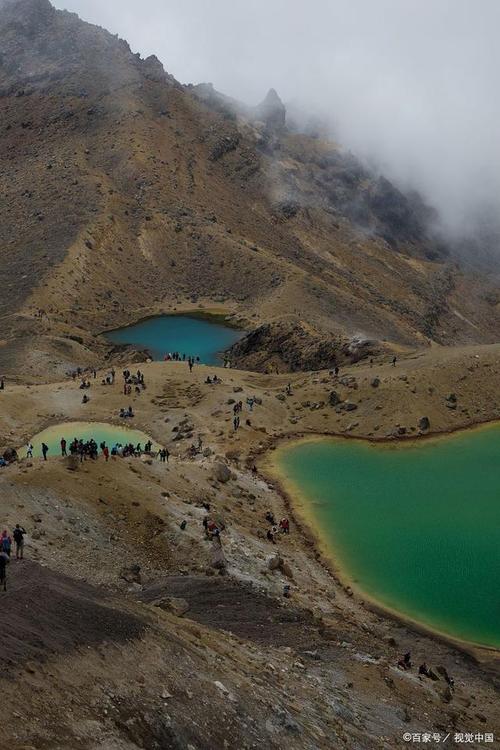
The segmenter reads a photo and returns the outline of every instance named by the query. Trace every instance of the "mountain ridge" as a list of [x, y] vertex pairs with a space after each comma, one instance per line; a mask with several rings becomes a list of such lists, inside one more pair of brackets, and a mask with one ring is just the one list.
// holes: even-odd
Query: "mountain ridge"
[[[400, 346], [494, 341], [500, 320], [491, 281], [458, 267], [426, 229], [433, 212], [418, 198], [405, 196], [387, 180], [371, 173], [339, 146], [284, 127], [282, 109], [276, 126], [239, 112], [231, 100], [216, 93], [200, 96], [201, 87], [181, 86], [154, 56], [143, 60], [123, 40], [64, 11], [55, 10], [47, 0], [18, 0], [0, 5], [0, 110], [2, 133], [0, 156], [4, 168], [0, 181], [0, 249], [6, 283], [0, 313], [4, 323], [0, 362], [3, 371], [16, 371], [25, 359], [29, 371], [53, 374], [76, 363], [93, 363], [110, 351], [98, 335], [103, 329], [123, 325], [150, 314], [199, 305], [222, 307], [252, 328], [274, 321], [293, 326], [303, 319], [321, 335], [386, 339]], [[76, 327], [84, 345], [69, 339]], [[37, 318], [40, 308], [48, 314], [49, 322]]]

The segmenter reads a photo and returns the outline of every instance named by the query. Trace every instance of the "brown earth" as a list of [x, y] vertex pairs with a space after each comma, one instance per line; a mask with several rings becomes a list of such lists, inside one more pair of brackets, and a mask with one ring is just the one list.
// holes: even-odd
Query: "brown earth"
[[[144, 363], [147, 390], [132, 401], [136, 417], [131, 423], [170, 447], [170, 464], [130, 459], [88, 461], [71, 472], [63, 459], [22, 461], [2, 471], [0, 478], [0, 515], [8, 529], [19, 521], [28, 529], [27, 561], [10, 563], [8, 607], [1, 609], [8, 645], [19, 631], [28, 651], [16, 665], [4, 712], [3, 731], [11, 746], [78, 748], [227, 747], [402, 748], [404, 731], [498, 731], [498, 657], [494, 651], [458, 648], [376, 610], [343, 584], [300, 522], [292, 521], [291, 534], [272, 546], [265, 537], [267, 509], [280, 518], [291, 511], [274, 479], [248, 469], [256, 462], [267, 472], [269, 450], [288, 435], [327, 433], [386, 438], [403, 425], [408, 434], [418, 434], [418, 420], [426, 414], [435, 433], [500, 417], [500, 346], [448, 350], [440, 348], [402, 359], [393, 367], [387, 354], [342, 370], [337, 381], [326, 371], [311, 374], [271, 375], [220, 369], [221, 385], [204, 383], [212, 368], [196, 367], [190, 377], [185, 363]], [[9, 384], [1, 395], [0, 429], [3, 445], [22, 445], [31, 434], [53, 423], [82, 419], [114, 422], [123, 400], [120, 385], [101, 386], [102, 371], [90, 389], [90, 402], [83, 406], [79, 386], [72, 381], [29, 387]], [[445, 668], [457, 684], [452, 693], [442, 676], [437, 682], [399, 671], [396, 661], [409, 649], [415, 662]], [[212, 516], [225, 524], [221, 542], [227, 573], [222, 578], [212, 566], [214, 548], [201, 527], [207, 502]], [[232, 432], [232, 399], [262, 398], [252, 414], [244, 412], [240, 431]], [[333, 389], [358, 408], [349, 414], [328, 403]], [[210, 455], [190, 458], [188, 448], [200, 433]], [[123, 567], [140, 566], [139, 580], [131, 583], [123, 579]], [[221, 461], [231, 469], [229, 482], [218, 482], [216, 466]], [[271, 571], [268, 563], [277, 550], [288, 567]], [[167, 598], [181, 602], [182, 617], [174, 615]], [[457, 409], [446, 407], [450, 389], [457, 393]], [[284, 584], [291, 585], [291, 599], [282, 597]], [[14, 618], [8, 617], [17, 601], [22, 607]]]

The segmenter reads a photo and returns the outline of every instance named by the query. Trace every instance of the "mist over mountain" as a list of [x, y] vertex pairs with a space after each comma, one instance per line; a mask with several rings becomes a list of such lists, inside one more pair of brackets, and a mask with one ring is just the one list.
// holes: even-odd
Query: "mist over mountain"
[[[189, 304], [222, 305], [253, 334], [241, 356], [258, 369], [327, 366], [334, 352], [351, 352], [353, 342], [379, 341], [375, 346], [497, 341], [500, 310], [495, 278], [457, 264], [456, 245], [440, 229], [439, 213], [426, 196], [396, 180], [340, 140], [339, 127], [334, 141], [314, 108], [290, 107], [282, 91], [267, 86], [251, 105], [208, 83], [181, 85], [179, 73], [145, 48], [137, 53], [123, 37], [55, 8], [48, 0], [5, 0], [0, 6], [0, 161], [0, 242], [4, 288], [0, 309], [6, 320], [0, 358], [10, 365], [33, 356], [32, 337], [44, 356], [54, 351], [48, 369], [62, 360], [91, 359], [104, 342], [96, 336], [105, 327], [126, 325], [133, 319]], [[488, 228], [474, 235], [474, 250], [461, 234], [462, 249], [471, 256], [494, 244], [495, 234]], [[42, 344], [35, 312], [49, 310], [52, 322]], [[145, 14], [160, 29], [162, 17]], [[296, 80], [294, 90], [308, 90]], [[193, 15], [195, 26], [204, 17]], [[80, 331], [75, 339], [74, 320]]]
[[78, 11], [83, 17], [117, 30], [138, 51], [157, 54], [168, 70], [183, 82], [212, 81], [218, 90], [255, 106], [270, 86], [274, 86], [285, 103], [303, 114], [304, 120], [321, 118], [341, 144], [366, 160], [404, 189], [418, 189], [437, 210], [445, 236], [463, 247], [493, 255], [499, 248], [497, 232], [500, 209], [500, 145], [497, 124], [500, 114], [500, 99], [497, 94], [497, 72], [500, 66], [500, 54], [496, 38], [500, 17], [500, 6], [492, 0], [474, 6], [467, 0], [437, 0], [431, 3], [357, 0], [313, 0], [305, 6], [299, 0], [245, 3], [240, 0], [223, 0], [217, 3], [146, 0], [139, 6], [131, 0], [103, 4], [93, 0], [59, 0], [56, 5]]

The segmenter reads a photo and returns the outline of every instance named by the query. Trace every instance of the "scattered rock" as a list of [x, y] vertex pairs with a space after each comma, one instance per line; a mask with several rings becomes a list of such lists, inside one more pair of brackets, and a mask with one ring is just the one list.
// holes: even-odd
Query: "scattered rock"
[[421, 431], [426, 431], [430, 429], [430, 421], [428, 417], [424, 416], [425, 417], [421, 417], [419, 421], [418, 426]]
[[223, 483], [227, 483], [231, 478], [231, 472], [228, 466], [220, 462], [214, 464], [214, 473], [215, 477], [219, 482]]
[[189, 611], [190, 607], [189, 603], [184, 598], [168, 597], [163, 597], [153, 602], [153, 606], [158, 607], [163, 610], [171, 613], [178, 617], [182, 617]]
[[125, 566], [121, 569], [119, 577], [129, 583], [141, 583], [141, 575], [140, 573], [141, 569], [140, 565], [136, 564], [131, 564], [133, 565]]

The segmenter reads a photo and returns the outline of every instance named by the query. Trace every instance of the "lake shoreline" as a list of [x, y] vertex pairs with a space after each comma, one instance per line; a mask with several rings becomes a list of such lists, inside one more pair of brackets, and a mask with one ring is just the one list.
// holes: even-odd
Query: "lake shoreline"
[[[271, 445], [257, 458], [259, 473], [278, 492], [303, 539], [306, 545], [312, 549], [316, 561], [327, 570], [337, 585], [362, 608], [401, 624], [405, 627], [426, 636], [430, 636], [456, 649], [478, 662], [493, 658], [496, 662], [500, 657], [500, 648], [453, 636], [433, 627], [422, 620], [416, 619], [384, 604], [357, 584], [351, 577], [323, 535], [310, 509], [310, 500], [295, 483], [287, 478], [279, 461], [279, 452], [296, 445], [333, 440], [338, 441], [345, 438], [359, 442], [397, 447], [409, 442], [409, 438], [365, 438], [358, 436], [316, 432], [303, 434], [296, 433], [275, 437]], [[429, 437], [436, 439], [457, 436], [466, 431], [462, 428], [448, 432], [437, 433], [415, 437], [411, 442], [428, 442]], [[466, 430], [475, 429], [479, 430], [499, 425], [499, 420], [470, 425]]]

